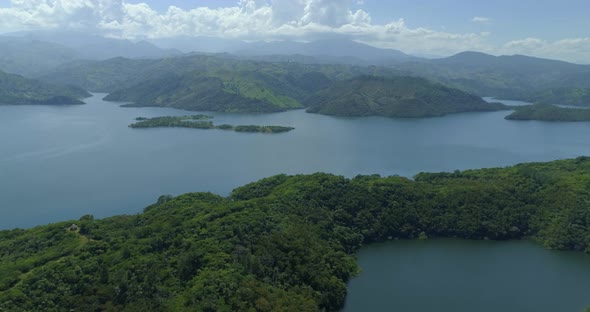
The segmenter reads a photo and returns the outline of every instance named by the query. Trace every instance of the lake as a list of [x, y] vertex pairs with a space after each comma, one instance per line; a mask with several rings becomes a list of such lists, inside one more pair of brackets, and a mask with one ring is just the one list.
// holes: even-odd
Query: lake
[[572, 252], [549, 251], [529, 241], [514, 241], [504, 242], [439, 239], [422, 241], [397, 241], [371, 245], [362, 249], [358, 254], [359, 264], [363, 271], [361, 275], [351, 280], [344, 312], [371, 311], [436, 312], [521, 312], [525, 311], [546, 312], [583, 312], [585, 308], [590, 306], [590, 255]]
[[187, 192], [206, 191], [227, 195], [235, 187], [269, 176], [281, 173], [296, 174], [322, 171], [350, 177], [360, 174], [400, 175], [410, 177], [422, 171], [442, 171], [511, 165], [522, 162], [547, 161], [590, 154], [590, 123], [554, 123], [530, 121], [508, 121], [503, 119], [509, 112], [466, 113], [426, 119], [344, 118], [308, 114], [301, 110], [272, 114], [235, 114], [213, 113], [215, 123], [294, 126], [295, 130], [288, 133], [268, 135], [211, 130], [183, 129], [131, 129], [127, 127], [137, 117], [193, 114], [184, 111], [160, 108], [121, 108], [118, 104], [102, 101], [103, 94], [97, 94], [79, 106], [0, 106], [0, 229], [31, 226], [68, 219], [76, 219], [85, 214], [92, 214], [99, 217], [138, 212], [164, 194], [176, 195]]

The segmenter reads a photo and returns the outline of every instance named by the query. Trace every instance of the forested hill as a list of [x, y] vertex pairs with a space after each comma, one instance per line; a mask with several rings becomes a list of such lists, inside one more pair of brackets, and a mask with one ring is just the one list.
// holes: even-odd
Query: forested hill
[[[313, 92], [315, 88], [331, 83], [323, 74], [306, 74], [291, 81], [286, 80], [271, 74], [258, 73], [253, 71], [246, 72], [233, 72], [210, 74], [204, 74], [200, 72], [194, 72], [183, 74], [169, 74], [150, 80], [142, 82], [134, 86], [116, 91], [108, 95], [104, 100], [113, 101], [125, 101], [134, 103], [125, 106], [149, 106], [170, 107], [198, 111], [253, 112], [275, 112], [290, 109], [303, 108], [297, 98], [301, 98], [306, 92]], [[310, 85], [305, 84], [315, 80], [316, 84]]]
[[309, 108], [307, 112], [341, 116], [375, 116], [398, 117], [426, 117], [439, 116], [454, 113], [477, 111], [491, 111], [507, 109], [505, 105], [498, 103], [488, 103], [479, 97], [459, 90], [430, 82], [423, 78], [407, 77], [397, 77], [387, 78], [368, 76], [362, 76], [350, 80], [340, 81], [308, 98], [305, 103]]
[[90, 96], [90, 94], [82, 89], [77, 87], [58, 86], [22, 77], [18, 75], [10, 74], [0, 71], [0, 105], [5, 104], [16, 105], [20, 104], [57, 105], [84, 104], [79, 99]]
[[450, 237], [503, 240], [530, 237], [549, 248], [590, 252], [590, 158], [583, 157], [572, 160], [525, 164], [503, 169], [487, 169], [448, 173], [418, 174], [414, 180], [398, 177], [361, 176], [351, 179], [325, 174], [289, 176], [279, 175], [238, 188], [227, 198], [208, 193], [192, 193], [176, 197], [164, 196], [142, 213], [96, 220], [92, 216], [25, 230], [0, 231], [0, 311], [191, 311], [339, 311], [346, 297], [346, 282], [358, 271], [354, 255], [361, 245], [394, 238]]

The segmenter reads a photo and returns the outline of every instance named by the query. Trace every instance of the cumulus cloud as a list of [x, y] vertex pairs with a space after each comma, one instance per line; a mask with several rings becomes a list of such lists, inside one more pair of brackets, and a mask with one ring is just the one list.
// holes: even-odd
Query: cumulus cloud
[[[131, 3], [126, 0], [11, 0], [11, 5], [0, 9], [0, 32], [45, 29], [86, 30], [112, 37], [132, 39], [184, 36], [209, 36], [250, 40], [273, 40], [277, 39], [308, 40], [331, 36], [340, 36], [381, 47], [398, 49], [411, 53], [446, 55], [466, 50], [476, 50], [495, 53], [523, 53], [539, 55], [542, 50], [542, 55], [558, 57], [570, 60], [583, 60], [588, 54], [588, 39], [568, 39], [558, 42], [548, 43], [538, 39], [527, 39], [510, 42], [500, 48], [495, 48], [488, 43], [489, 33], [454, 33], [419, 27], [411, 29], [402, 18], [385, 24], [374, 24], [369, 13], [361, 9], [354, 9], [364, 2], [357, 0], [238, 0], [234, 6], [217, 8], [199, 7], [188, 10], [173, 6], [164, 11], [158, 11], [144, 3]], [[493, 21], [485, 17], [475, 17], [472, 21], [482, 23]]]
[[493, 19], [488, 17], [484, 17], [476, 16], [477, 17], [473, 17], [471, 21], [477, 23], [482, 23], [487, 24], [485, 23], [490, 23], [494, 20]]

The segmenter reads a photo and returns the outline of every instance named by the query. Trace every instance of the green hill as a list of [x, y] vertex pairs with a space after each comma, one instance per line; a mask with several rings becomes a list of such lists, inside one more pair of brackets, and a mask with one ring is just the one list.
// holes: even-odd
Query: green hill
[[90, 96], [90, 94], [82, 89], [77, 87], [58, 86], [22, 77], [18, 75], [5, 73], [0, 71], [0, 104], [7, 104], [14, 105], [23, 104], [46, 105], [57, 105], [84, 104], [79, 99]]
[[275, 87], [282, 87], [294, 84], [304, 89], [309, 90], [322, 87], [326, 83], [316, 79], [323, 78], [319, 74], [331, 80], [350, 78], [362, 74], [393, 74], [394, 70], [383, 68], [377, 68], [357, 67], [345, 65], [325, 65], [303, 64], [292, 62], [273, 62], [240, 60], [220, 55], [193, 55], [189, 56], [159, 59], [134, 59], [116, 58], [98, 62], [81, 62], [65, 65], [54, 71], [41, 77], [40, 80], [69, 85], [76, 85], [93, 92], [104, 92], [109, 93], [134, 86], [142, 82], [159, 78], [170, 74], [181, 75], [197, 72], [206, 75], [222, 78], [237, 74], [250, 73], [251, 75], [272, 77], [274, 79], [267, 79], [267, 83], [273, 83]]
[[142, 213], [97, 220], [87, 215], [76, 221], [62, 222], [25, 230], [19, 229], [0, 231], [0, 311], [7, 311], [217, 311], [337, 311], [341, 309], [346, 295], [346, 283], [358, 270], [354, 255], [362, 245], [394, 238], [443, 237], [504, 240], [530, 237], [552, 249], [590, 251], [590, 158], [582, 157], [574, 160], [525, 164], [503, 169], [487, 169], [448, 173], [418, 174], [414, 180], [398, 177], [361, 176], [351, 179], [325, 174], [289, 176], [279, 175], [238, 188], [227, 198], [207, 193], [192, 193], [176, 197], [164, 196]]
[[362, 76], [349, 80], [341, 81], [326, 89], [321, 91], [307, 99], [305, 103], [309, 108], [307, 112], [341, 116], [374, 116], [397, 117], [424, 117], [441, 116], [453, 113], [480, 111], [493, 111], [507, 109], [504, 105], [497, 103], [488, 103], [479, 97], [456, 89], [433, 83], [421, 78], [409, 77], [402, 77], [386, 78], [367, 76]]
[[516, 107], [513, 113], [505, 117], [507, 120], [528, 120], [551, 121], [559, 121], [563, 122], [570, 121], [590, 121], [590, 109], [569, 108], [559, 107], [554, 105], [544, 104], [535, 104], [526, 106]]
[[148, 106], [169, 107], [197, 111], [251, 112], [275, 112], [290, 109], [301, 108], [301, 104], [297, 100], [276, 91], [284, 86], [273, 88], [272, 83], [267, 82], [273, 78], [262, 75], [257, 77], [252, 73], [232, 73], [227, 75], [204, 75], [197, 72], [180, 75], [171, 74], [155, 79], [142, 82], [132, 87], [116, 91], [108, 95], [104, 100], [134, 102], [125, 106]]

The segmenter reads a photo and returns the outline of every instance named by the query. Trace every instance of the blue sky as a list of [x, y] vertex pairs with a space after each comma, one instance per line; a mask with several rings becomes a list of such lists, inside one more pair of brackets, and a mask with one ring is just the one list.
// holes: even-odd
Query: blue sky
[[[0, 0], [0, 33], [23, 30], [52, 29], [79, 29], [102, 33], [110, 36], [134, 39], [182, 36], [207, 36], [246, 40], [308, 40], [335, 35], [385, 48], [393, 48], [414, 54], [447, 55], [466, 50], [474, 50], [494, 54], [524, 54], [590, 64], [590, 0], [341, 0], [101, 0], [32, 0], [20, 1]], [[181, 9], [169, 11], [170, 5]]]
[[[370, 13], [374, 23], [383, 24], [403, 18], [409, 27], [426, 27], [437, 30], [461, 33], [470, 32], [490, 32], [493, 39], [500, 42], [529, 37], [533, 37], [548, 40], [556, 40], [572, 37], [590, 37], [590, 0], [566, 0], [562, 1], [550, 0], [392, 0], [364, 0], [362, 5], [353, 4], [352, 8], [362, 9]], [[238, 0], [146, 0], [144, 1], [129, 1], [133, 3], [145, 2], [157, 10], [164, 11], [171, 5], [187, 9], [204, 6], [214, 8], [235, 6]], [[494, 19], [489, 23], [475, 23], [471, 20], [476, 16]]]

